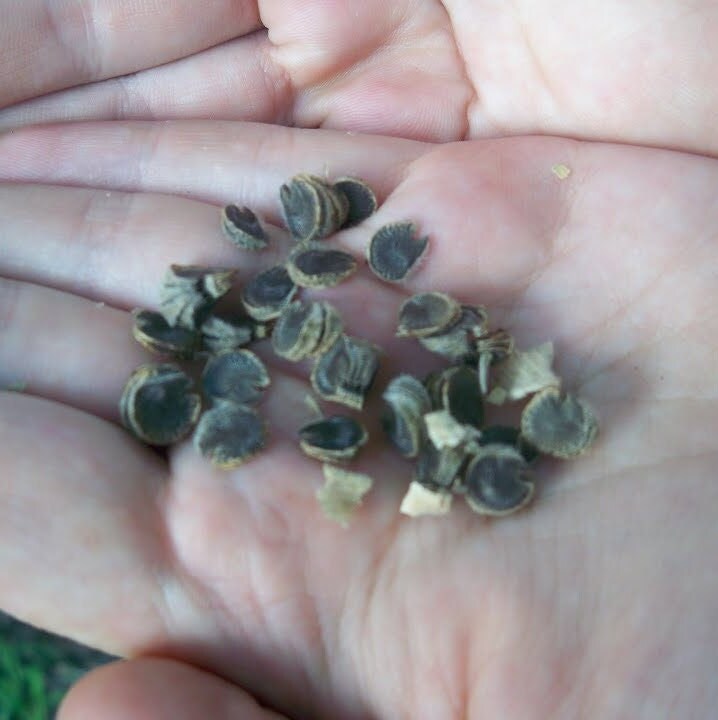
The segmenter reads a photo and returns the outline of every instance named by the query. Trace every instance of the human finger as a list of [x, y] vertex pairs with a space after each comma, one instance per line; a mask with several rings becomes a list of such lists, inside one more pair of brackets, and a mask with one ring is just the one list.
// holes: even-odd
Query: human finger
[[263, 708], [247, 693], [237, 686], [192, 666], [169, 659], [144, 658], [135, 660], [112, 663], [92, 671], [70, 690], [59, 711], [58, 720], [167, 720], [204, 720], [209, 717], [215, 720], [280, 720], [280, 715]]
[[203, 4], [201, 13], [192, 0], [176, 0], [159, 4], [145, 0], [129, 4], [120, 0], [103, 0], [99, 2], [47, 3], [37, 0], [20, 3], [5, 0], [0, 9], [0, 107], [63, 88], [121, 75], [177, 59], [247, 33], [260, 26], [257, 4], [254, 0], [211, 0]]

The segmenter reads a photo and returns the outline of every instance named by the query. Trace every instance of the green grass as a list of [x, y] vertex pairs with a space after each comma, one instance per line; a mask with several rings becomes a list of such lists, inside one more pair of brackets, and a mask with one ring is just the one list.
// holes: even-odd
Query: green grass
[[8, 616], [0, 614], [0, 720], [51, 720], [68, 688], [90, 669], [109, 660], [107, 656], [64, 639], [38, 630], [18, 622]]

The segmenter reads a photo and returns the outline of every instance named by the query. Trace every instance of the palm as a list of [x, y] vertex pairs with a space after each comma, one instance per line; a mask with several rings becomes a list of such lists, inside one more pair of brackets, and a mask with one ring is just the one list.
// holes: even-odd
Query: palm
[[200, 15], [189, 0], [175, 0], [138, 11], [134, 4], [103, 15], [103, 4], [76, 3], [62, 10], [42, 11], [33, 1], [12, 9], [0, 35], [0, 48], [6, 48], [0, 106], [15, 104], [0, 112], [0, 128], [49, 120], [205, 118], [254, 120], [310, 127], [330, 127], [440, 141], [492, 135], [536, 132], [678, 147], [716, 153], [718, 142], [714, 121], [718, 99], [713, 76], [716, 58], [712, 43], [718, 18], [709, 1], [630, 4], [619, 2], [520, 1], [511, 3], [423, 0], [306, 3], [295, 0], [215, 0], [204, 4]]
[[[717, 542], [713, 519], [716, 406], [704, 380], [714, 373], [716, 258], [710, 239], [718, 229], [713, 195], [717, 172], [711, 161], [670, 153], [542, 139], [505, 140], [438, 147], [385, 138], [201, 123], [32, 129], [1, 141], [0, 178], [105, 186], [100, 190], [19, 185], [3, 187], [3, 275], [5, 331], [0, 353], [5, 381], [27, 383], [28, 394], [1, 395], [4, 475], [0, 544], [5, 575], [17, 581], [1, 590], [3, 606], [30, 620], [121, 654], [164, 652], [210, 668], [296, 716], [563, 717], [612, 715], [607, 693], [619, 708], [638, 707], [646, 691], [660, 705], [672, 700], [670, 684], [660, 681], [681, 663], [689, 662], [681, 699], [687, 709], [707, 679], [707, 648], [715, 646], [715, 582], [702, 578], [702, 559]], [[292, 436], [304, 413], [304, 383], [277, 370], [266, 408], [273, 430], [271, 449], [235, 473], [215, 472], [188, 447], [179, 448], [165, 465], [114, 425], [119, 388], [143, 355], [129, 340], [127, 307], [155, 304], [157, 280], [169, 262], [243, 262], [217, 235], [217, 208], [207, 202], [241, 201], [275, 215], [278, 183], [299, 170], [352, 173], [366, 177], [387, 199], [369, 226], [410, 218], [432, 237], [431, 256], [411, 287], [450, 291], [466, 301], [485, 302], [522, 345], [556, 338], [562, 375], [597, 407], [603, 426], [601, 440], [587, 459], [543, 470], [545, 481], [535, 506], [515, 517], [490, 524], [457, 507], [449, 520], [411, 521], [396, 514], [408, 469], [375, 439], [361, 464], [378, 482], [349, 532], [322, 519], [314, 499], [319, 466], [300, 457]], [[391, 337], [401, 292], [362, 275], [334, 295], [351, 332], [374, 340], [389, 350], [381, 382], [400, 369], [425, 368], [431, 361]], [[369, 231], [360, 227], [339, 238], [359, 255]], [[562, 183], [550, 171], [555, 162], [566, 162], [574, 172]], [[152, 147], [152, 170], [141, 170]]]

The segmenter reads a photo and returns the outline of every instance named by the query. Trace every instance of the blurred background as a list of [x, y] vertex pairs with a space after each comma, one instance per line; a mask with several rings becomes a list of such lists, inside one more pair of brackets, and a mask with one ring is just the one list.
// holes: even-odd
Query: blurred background
[[89, 670], [113, 659], [108, 656], [65, 639], [36, 629], [0, 612], [0, 720], [51, 720], [69, 687]]

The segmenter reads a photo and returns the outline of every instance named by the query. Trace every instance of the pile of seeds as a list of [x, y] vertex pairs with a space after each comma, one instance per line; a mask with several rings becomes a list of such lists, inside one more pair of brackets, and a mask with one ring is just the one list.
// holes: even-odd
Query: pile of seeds
[[[195, 448], [219, 468], [233, 468], [248, 460], [266, 446], [267, 428], [258, 408], [271, 382], [266, 366], [247, 345], [267, 338], [275, 355], [293, 362], [313, 361], [309, 381], [318, 398], [361, 412], [377, 373], [381, 352], [375, 344], [347, 333], [337, 308], [322, 299], [300, 299], [301, 288], [323, 289], [337, 285], [357, 271], [357, 259], [325, 242], [338, 230], [360, 224], [378, 208], [374, 193], [361, 179], [346, 177], [332, 183], [310, 174], [299, 174], [279, 188], [283, 220], [295, 243], [284, 262], [261, 271], [240, 288], [241, 311], [222, 312], [217, 305], [234, 285], [235, 269], [172, 264], [161, 284], [159, 311], [134, 310], [133, 337], [162, 361], [140, 366], [129, 378], [119, 404], [123, 423], [137, 438], [151, 445], [168, 446], [192, 434]], [[524, 507], [534, 494], [530, 465], [541, 453], [564, 459], [579, 455], [592, 443], [597, 431], [597, 419], [584, 401], [560, 391], [560, 378], [552, 371], [553, 349], [551, 342], [520, 353], [506, 330], [489, 328], [486, 308], [462, 304], [445, 293], [427, 292], [409, 297], [400, 307], [396, 336], [414, 339], [449, 364], [421, 380], [405, 373], [396, 377], [383, 389], [385, 435], [403, 456], [415, 461], [412, 479], [400, 510], [410, 516], [447, 513], [454, 495], [462, 495], [473, 510], [484, 515], [505, 515]], [[317, 495], [325, 515], [345, 525], [373, 482], [368, 476], [345, 467], [370, 438], [361, 420], [345, 412], [324, 416], [315, 405], [319, 417], [298, 430], [298, 446], [307, 456], [322, 462], [325, 483]], [[371, 272], [386, 282], [403, 282], [426, 253], [429, 238], [418, 236], [412, 222], [393, 222], [378, 229], [368, 243], [367, 258]], [[221, 227], [226, 237], [243, 251], [262, 251], [270, 240], [260, 218], [248, 208], [229, 205], [222, 210]], [[490, 406], [527, 400], [517, 427], [492, 424], [486, 419]]]

